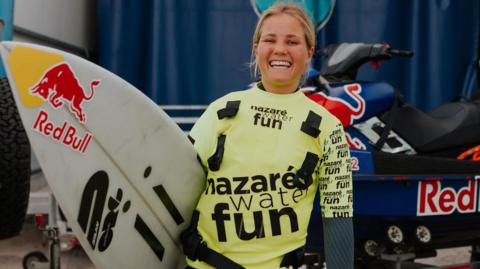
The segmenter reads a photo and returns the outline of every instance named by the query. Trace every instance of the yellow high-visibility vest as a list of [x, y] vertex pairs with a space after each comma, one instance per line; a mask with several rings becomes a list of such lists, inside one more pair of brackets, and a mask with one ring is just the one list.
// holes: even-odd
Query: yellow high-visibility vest
[[[200, 212], [198, 231], [209, 248], [221, 253], [246, 268], [280, 268], [281, 260], [286, 253], [305, 245], [309, 221], [316, 192], [320, 190], [320, 202], [323, 218], [352, 217], [352, 187], [351, 164], [348, 147], [341, 123], [324, 108], [311, 100], [300, 91], [289, 94], [275, 94], [264, 91], [255, 86], [249, 90], [233, 92], [213, 102], [196, 123], [190, 133], [195, 148], [203, 165], [207, 171], [207, 180], [205, 189], [196, 208]], [[312, 183], [306, 188], [299, 188], [295, 183], [295, 176], [305, 163], [307, 153], [318, 157], [318, 162], [313, 166]], [[186, 260], [191, 267], [202, 269], [213, 267], [198, 261]]]

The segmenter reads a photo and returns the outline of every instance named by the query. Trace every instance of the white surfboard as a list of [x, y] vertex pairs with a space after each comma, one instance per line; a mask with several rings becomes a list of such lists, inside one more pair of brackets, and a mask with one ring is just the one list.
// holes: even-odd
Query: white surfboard
[[183, 268], [184, 260], [179, 241], [179, 233], [187, 227], [200, 193], [204, 188], [204, 173], [196, 158], [196, 153], [182, 130], [153, 102], [134, 87], [110, 72], [81, 58], [61, 51], [41, 46], [16, 42], [2, 42], [0, 48], [2, 58], [21, 118], [33, 148], [48, 182], [72, 229], [97, 268], [150, 268], [160, 269]]

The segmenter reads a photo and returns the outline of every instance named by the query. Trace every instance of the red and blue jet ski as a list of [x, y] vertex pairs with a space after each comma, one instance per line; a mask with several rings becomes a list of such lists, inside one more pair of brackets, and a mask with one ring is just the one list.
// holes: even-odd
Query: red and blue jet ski
[[[303, 90], [310, 98], [326, 108], [343, 122], [351, 152], [352, 161], [354, 200], [354, 229], [357, 260], [367, 261], [379, 260], [386, 255], [400, 255], [409, 254], [411, 259], [436, 255], [436, 249], [463, 246], [480, 246], [480, 201], [479, 197], [480, 165], [480, 98], [444, 104], [426, 113], [402, 101], [400, 94], [389, 83], [356, 81], [357, 69], [365, 63], [388, 60], [398, 56], [411, 57], [413, 52], [395, 50], [383, 44], [343, 43], [328, 46], [323, 52], [326, 57], [319, 75], [311, 76]], [[322, 229], [319, 207], [315, 206], [309, 230], [307, 249], [320, 252], [323, 247], [320, 241]], [[474, 247], [472, 257], [477, 254]]]

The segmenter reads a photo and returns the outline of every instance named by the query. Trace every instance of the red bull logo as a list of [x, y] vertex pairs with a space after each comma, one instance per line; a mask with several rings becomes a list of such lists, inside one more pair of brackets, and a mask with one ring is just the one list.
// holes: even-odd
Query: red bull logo
[[[356, 119], [360, 119], [364, 114], [366, 108], [365, 101], [361, 95], [361, 86], [358, 84], [350, 84], [343, 87], [344, 92], [356, 103], [356, 106], [353, 106], [348, 102], [341, 98], [331, 96], [327, 96], [324, 92], [315, 93], [308, 96], [311, 99], [324, 107], [331, 113], [341, 121], [344, 128], [352, 124]], [[350, 134], [346, 133], [346, 137], [349, 147], [354, 149], [365, 150], [366, 146], [362, 142], [361, 140], [355, 137], [351, 137]]]
[[82, 86], [79, 82], [71, 67], [67, 63], [63, 62], [48, 69], [38, 82], [34, 86], [30, 88], [30, 93], [37, 95], [44, 100], [49, 102], [54, 109], [59, 109], [65, 102], [69, 103], [69, 109], [82, 124], [87, 120], [81, 103], [90, 101], [94, 95], [94, 88], [100, 84], [100, 80], [94, 80], [90, 82], [90, 95], [86, 95]]
[[349, 103], [341, 98], [331, 96], [327, 96], [325, 93], [321, 92], [309, 95], [308, 97], [324, 107], [331, 113], [339, 119], [344, 127], [351, 125], [356, 119], [360, 119], [364, 114], [366, 106], [365, 105], [365, 101], [360, 94], [362, 90], [360, 84], [350, 84], [343, 87], [345, 93], [355, 101], [356, 105], [354, 107]]
[[478, 200], [478, 181], [480, 177], [479, 175], [473, 180], [468, 180], [467, 186], [464, 186], [457, 190], [451, 187], [442, 187], [442, 182], [438, 179], [420, 181], [418, 188], [417, 213], [418, 216], [447, 215], [457, 212], [462, 214], [477, 212], [478, 208], [477, 206]]
[[[28, 91], [32, 96], [37, 96], [47, 102], [56, 110], [63, 106], [67, 106], [70, 112], [73, 113], [80, 123], [86, 123], [86, 117], [82, 103], [91, 101], [95, 93], [94, 88], [100, 84], [100, 80], [92, 80], [90, 83], [90, 93], [88, 96], [69, 64], [62, 62], [47, 69], [38, 81], [32, 87], [28, 86]], [[66, 121], [59, 123], [55, 122], [46, 110], [41, 109], [38, 114], [32, 127], [37, 132], [44, 136], [64, 145], [74, 151], [85, 153], [93, 137], [91, 133], [87, 132], [82, 133], [81, 129]]]
[[345, 132], [346, 139], [349, 146], [349, 148], [354, 149], [362, 150], [366, 150], [367, 148], [365, 144], [358, 138], [357, 137], [353, 137], [347, 132]]

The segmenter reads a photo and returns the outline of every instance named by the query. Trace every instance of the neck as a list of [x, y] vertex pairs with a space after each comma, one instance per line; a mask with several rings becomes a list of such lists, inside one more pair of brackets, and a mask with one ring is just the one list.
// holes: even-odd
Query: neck
[[294, 84], [287, 84], [281, 85], [283, 84], [277, 84], [269, 83], [269, 82], [262, 79], [261, 81], [262, 89], [268, 92], [278, 94], [288, 94], [296, 92], [296, 91], [300, 88], [294, 85], [298, 85], [299, 84], [292, 85]]

